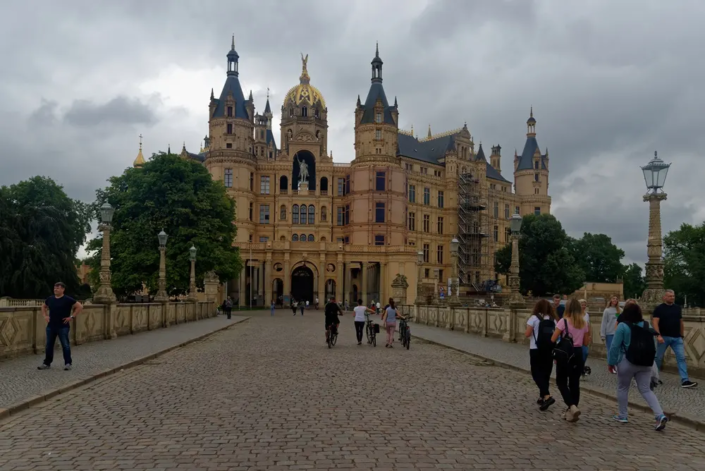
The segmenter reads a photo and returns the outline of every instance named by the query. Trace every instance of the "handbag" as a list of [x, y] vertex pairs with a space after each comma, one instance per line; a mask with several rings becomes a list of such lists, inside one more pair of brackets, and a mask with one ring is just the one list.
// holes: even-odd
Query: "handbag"
[[575, 354], [574, 351], [574, 344], [572, 336], [569, 331], [569, 325], [566, 319], [563, 318], [565, 325], [564, 331], [553, 350], [553, 357], [556, 361], [558, 363], [566, 365], [572, 360]]

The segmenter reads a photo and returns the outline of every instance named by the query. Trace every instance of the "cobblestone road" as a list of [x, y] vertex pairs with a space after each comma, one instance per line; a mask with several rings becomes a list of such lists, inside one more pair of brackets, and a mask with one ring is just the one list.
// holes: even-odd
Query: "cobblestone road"
[[635, 412], [627, 426], [609, 420], [614, 404], [587, 396], [582, 402], [583, 416], [576, 425], [561, 421], [559, 408], [540, 414], [534, 403], [536, 391], [527, 375], [475, 361], [467, 355], [426, 343], [415, 343], [410, 350], [355, 345], [351, 316], [344, 316], [338, 345], [329, 351], [323, 341], [323, 315], [314, 313], [293, 317], [279, 310], [275, 318], [259, 314], [245, 323], [169, 353], [143, 365], [103, 379], [0, 422], [0, 470], [186, 469], [191, 470], [401, 469], [431, 468], [460, 469], [660, 470], [705, 469], [705, 445], [702, 434], [674, 424], [661, 433], [650, 430], [651, 416]]

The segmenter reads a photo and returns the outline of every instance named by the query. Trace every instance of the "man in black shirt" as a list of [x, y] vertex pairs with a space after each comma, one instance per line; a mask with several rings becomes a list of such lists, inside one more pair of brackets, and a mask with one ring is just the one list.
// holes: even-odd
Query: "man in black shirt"
[[337, 329], [340, 323], [339, 319], [338, 314], [343, 315], [343, 312], [337, 302], [336, 303], [334, 298], [331, 298], [325, 307], [325, 328], [326, 342], [328, 342], [329, 328], [333, 327]]
[[64, 369], [69, 371], [72, 367], [72, 361], [71, 357], [69, 335], [71, 322], [82, 309], [82, 305], [74, 299], [64, 295], [66, 285], [61, 282], [57, 282], [54, 286], [54, 295], [46, 299], [45, 303], [42, 307], [42, 313], [47, 323], [46, 332], [46, 344], [45, 359], [42, 365], [37, 368], [41, 370], [49, 369], [53, 360], [56, 337], [58, 336], [62, 347], [65, 365]]
[[682, 318], [682, 314], [681, 307], [675, 304], [675, 294], [673, 290], [666, 290], [663, 298], [664, 303], [655, 308], [653, 315], [653, 328], [658, 334], [657, 341], [658, 341], [656, 357], [656, 362], [659, 369], [661, 369], [664, 355], [667, 348], [670, 347], [675, 354], [682, 388], [692, 388], [697, 386], [697, 383], [689, 380], [688, 376], [683, 339], [684, 335], [684, 324]]
[[562, 319], [565, 311], [565, 307], [561, 302], [561, 298], [560, 294], [555, 294], [553, 297], [553, 307], [556, 312], [558, 319]]

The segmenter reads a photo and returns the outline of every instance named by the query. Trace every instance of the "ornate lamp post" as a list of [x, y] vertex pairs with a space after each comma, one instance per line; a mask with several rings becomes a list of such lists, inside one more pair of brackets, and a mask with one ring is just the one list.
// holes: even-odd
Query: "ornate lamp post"
[[92, 301], [98, 304], [110, 304], [116, 302], [116, 297], [111, 287], [111, 277], [110, 266], [111, 262], [110, 249], [110, 236], [111, 224], [115, 209], [107, 202], [101, 206], [101, 214], [102, 224], [98, 227], [103, 233], [103, 241], [100, 272], [100, 285]]
[[417, 253], [417, 263], [418, 267], [417, 282], [417, 295], [415, 303], [420, 305], [425, 303], [425, 299], [423, 295], [423, 285], [422, 281], [423, 277], [423, 270], [424, 254], [422, 250]]
[[189, 258], [191, 263], [190, 268], [190, 274], [189, 295], [187, 299], [191, 302], [197, 302], [198, 300], [196, 293], [196, 286], [195, 267], [197, 250], [193, 244], [189, 251]]
[[523, 307], [525, 303], [524, 299], [520, 293], [519, 262], [519, 252], [518, 243], [520, 235], [520, 231], [522, 224], [522, 217], [518, 214], [514, 214], [511, 219], [510, 226], [512, 245], [512, 253], [510, 269], [509, 282], [510, 297], [509, 300], [510, 307]]
[[451, 283], [451, 292], [449, 296], [449, 304], [453, 306], [461, 305], [459, 298], [458, 265], [458, 257], [459, 243], [458, 239], [454, 237], [450, 244], [450, 248], [452, 268], [451, 274], [452, 278]]
[[165, 252], [168, 236], [163, 229], [158, 235], [160, 256], [160, 262], [158, 286], [158, 290], [153, 301], [167, 303], [169, 298], [166, 289], [166, 275]]
[[656, 151], [653, 159], [645, 166], [641, 167], [647, 188], [647, 193], [643, 196], [643, 200], [649, 203], [649, 228], [647, 246], [648, 260], [645, 265], [647, 287], [642, 296], [642, 300], [648, 305], [655, 305], [660, 303], [664, 294], [663, 277], [662, 242], [660, 212], [660, 202], [667, 199], [667, 194], [662, 191], [670, 165], [659, 159]]

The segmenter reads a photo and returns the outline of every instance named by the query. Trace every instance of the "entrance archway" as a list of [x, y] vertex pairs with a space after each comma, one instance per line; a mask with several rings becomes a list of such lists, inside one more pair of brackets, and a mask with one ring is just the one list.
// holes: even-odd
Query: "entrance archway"
[[304, 301], [309, 301], [309, 303], [313, 303], [314, 279], [314, 275], [311, 269], [305, 266], [295, 268], [292, 273], [291, 294], [295, 300], [299, 302]]
[[[277, 305], [281, 305], [283, 302], [283, 282], [280, 278], [273, 279], [273, 283], [272, 290], [274, 300]], [[281, 296], [281, 301], [280, 299]]]

